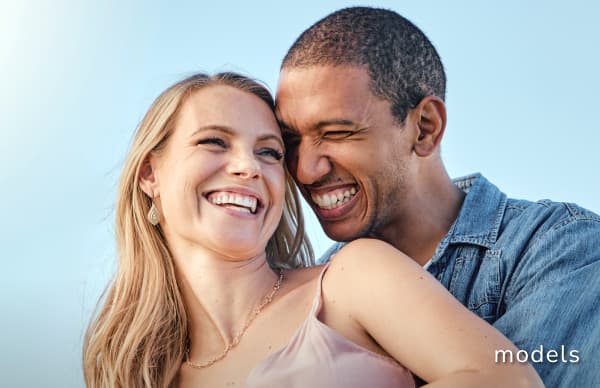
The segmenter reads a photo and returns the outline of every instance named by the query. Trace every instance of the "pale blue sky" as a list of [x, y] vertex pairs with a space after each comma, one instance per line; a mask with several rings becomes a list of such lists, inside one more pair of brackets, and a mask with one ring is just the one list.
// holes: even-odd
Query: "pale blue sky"
[[[335, 9], [351, 5], [374, 5], [395, 9], [422, 28], [440, 52], [448, 75], [448, 124], [442, 152], [450, 174], [458, 177], [479, 170], [511, 196], [532, 199], [546, 198], [576, 202], [599, 213], [600, 209], [598, 102], [600, 58], [600, 9], [596, 1], [419, 1], [305, 1], [301, 2], [265, 1], [179, 2], [3, 0], [0, 4], [0, 212], [0, 233], [2, 244], [0, 351], [0, 387], [82, 387], [79, 363], [83, 332], [98, 296], [114, 270], [113, 211], [116, 182], [133, 130], [155, 96], [173, 82], [195, 71], [237, 70], [263, 80], [275, 90], [280, 62], [290, 44], [306, 27]], [[312, 219], [308, 227], [318, 253], [330, 244]]]

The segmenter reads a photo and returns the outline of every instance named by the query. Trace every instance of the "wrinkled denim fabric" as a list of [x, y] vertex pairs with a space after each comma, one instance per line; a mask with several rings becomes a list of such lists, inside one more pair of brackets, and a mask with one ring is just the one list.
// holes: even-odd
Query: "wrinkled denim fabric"
[[[547, 387], [600, 387], [600, 216], [575, 204], [554, 202], [549, 200], [534, 202], [509, 198], [479, 173], [454, 180], [455, 184], [467, 194], [457, 218], [447, 234], [440, 243], [427, 268], [463, 305], [498, 329], [523, 351], [519, 360], [527, 359], [536, 369]], [[336, 243], [318, 260], [325, 263], [344, 243]]]

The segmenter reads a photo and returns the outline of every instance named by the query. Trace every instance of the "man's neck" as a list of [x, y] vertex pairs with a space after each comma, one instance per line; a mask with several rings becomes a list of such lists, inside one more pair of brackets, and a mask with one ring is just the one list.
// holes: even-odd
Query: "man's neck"
[[387, 225], [382, 227], [373, 237], [386, 241], [413, 258], [419, 265], [425, 265], [434, 254], [440, 242], [445, 236], [458, 216], [466, 193], [456, 187], [449, 178], [444, 183], [419, 193], [412, 198], [411, 205]]

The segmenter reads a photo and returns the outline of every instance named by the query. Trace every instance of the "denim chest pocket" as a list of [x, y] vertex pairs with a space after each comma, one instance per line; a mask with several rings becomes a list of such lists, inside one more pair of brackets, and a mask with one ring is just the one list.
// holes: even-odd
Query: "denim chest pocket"
[[480, 317], [493, 324], [496, 319], [501, 288], [500, 258], [501, 254], [501, 250], [483, 250], [472, 247], [471, 249], [466, 249], [456, 258], [449, 286], [449, 291], [465, 306]]

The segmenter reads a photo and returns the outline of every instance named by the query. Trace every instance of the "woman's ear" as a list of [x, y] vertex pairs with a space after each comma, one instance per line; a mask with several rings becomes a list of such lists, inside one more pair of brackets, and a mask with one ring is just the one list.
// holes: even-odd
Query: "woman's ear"
[[156, 175], [154, 159], [151, 155], [147, 155], [142, 164], [138, 178], [138, 183], [143, 191], [151, 198], [155, 198], [159, 196], [159, 192], [158, 181]]
[[444, 102], [438, 97], [434, 96], [425, 96], [415, 109], [417, 114], [417, 126], [418, 130], [417, 139], [415, 140], [414, 149], [417, 155], [424, 157], [430, 156], [438, 149], [445, 130], [446, 120], [446, 110]]

